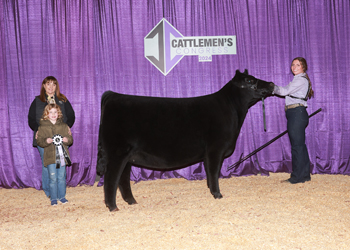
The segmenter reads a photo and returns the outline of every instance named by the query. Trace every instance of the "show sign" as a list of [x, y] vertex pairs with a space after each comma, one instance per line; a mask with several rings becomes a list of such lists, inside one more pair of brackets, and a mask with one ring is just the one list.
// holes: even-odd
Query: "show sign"
[[212, 61], [212, 55], [225, 55], [236, 54], [236, 36], [207, 36], [185, 37], [178, 31], [164, 18], [147, 34], [147, 35], [144, 39], [144, 45], [145, 57], [160, 71], [166, 76], [184, 56], [197, 55], [200, 62], [208, 62]]

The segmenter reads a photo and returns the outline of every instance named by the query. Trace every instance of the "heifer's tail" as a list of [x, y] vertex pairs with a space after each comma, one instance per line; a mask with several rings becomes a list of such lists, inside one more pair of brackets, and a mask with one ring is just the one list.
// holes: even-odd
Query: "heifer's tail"
[[97, 160], [96, 173], [100, 176], [104, 175], [106, 171], [107, 163], [107, 157], [106, 152], [103, 147], [103, 143], [102, 142], [103, 138], [101, 133], [102, 133], [103, 126], [102, 121], [104, 110], [105, 105], [109, 95], [113, 93], [112, 91], [105, 91], [101, 98], [101, 113], [99, 129], [98, 146], [98, 153]]
[[104, 150], [100, 145], [100, 143], [99, 142], [98, 149], [98, 155], [97, 160], [96, 173], [100, 176], [104, 175], [106, 171], [107, 160], [105, 151]]

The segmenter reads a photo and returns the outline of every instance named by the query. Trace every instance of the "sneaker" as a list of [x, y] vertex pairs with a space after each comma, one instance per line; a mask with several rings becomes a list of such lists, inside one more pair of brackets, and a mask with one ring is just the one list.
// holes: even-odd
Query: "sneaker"
[[56, 206], [57, 204], [57, 200], [52, 200], [51, 202], [51, 206]]
[[68, 201], [66, 198], [65, 198], [63, 198], [59, 201], [64, 204], [69, 202]]

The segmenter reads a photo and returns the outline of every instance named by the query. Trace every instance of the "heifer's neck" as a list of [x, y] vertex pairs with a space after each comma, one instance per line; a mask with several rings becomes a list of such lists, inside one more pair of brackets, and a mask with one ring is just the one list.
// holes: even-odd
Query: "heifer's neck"
[[256, 100], [252, 101], [252, 97], [250, 96], [248, 91], [245, 89], [240, 88], [232, 84], [228, 84], [225, 86], [220, 90], [222, 97], [228, 105], [230, 109], [233, 114], [237, 114], [239, 128], [241, 127], [247, 114], [249, 108], [256, 103]]

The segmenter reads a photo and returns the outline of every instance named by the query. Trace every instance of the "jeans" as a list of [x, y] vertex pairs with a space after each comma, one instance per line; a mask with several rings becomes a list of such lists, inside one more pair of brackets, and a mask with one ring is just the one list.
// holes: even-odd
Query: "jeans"
[[42, 162], [42, 188], [45, 193], [47, 197], [50, 197], [49, 182], [49, 173], [47, 168], [45, 167], [44, 166], [44, 148], [37, 146]]
[[307, 181], [311, 180], [310, 171], [310, 163], [309, 156], [305, 142], [305, 130], [309, 122], [309, 118], [305, 107], [302, 106], [286, 110], [287, 127], [289, 138], [291, 143], [292, 155], [292, 171], [290, 181], [295, 183]]
[[47, 166], [47, 167], [49, 175], [49, 182], [50, 196], [50, 200], [60, 200], [64, 198], [65, 198], [66, 192], [66, 171], [65, 166], [60, 166], [60, 168], [56, 169], [56, 164], [51, 164]]

